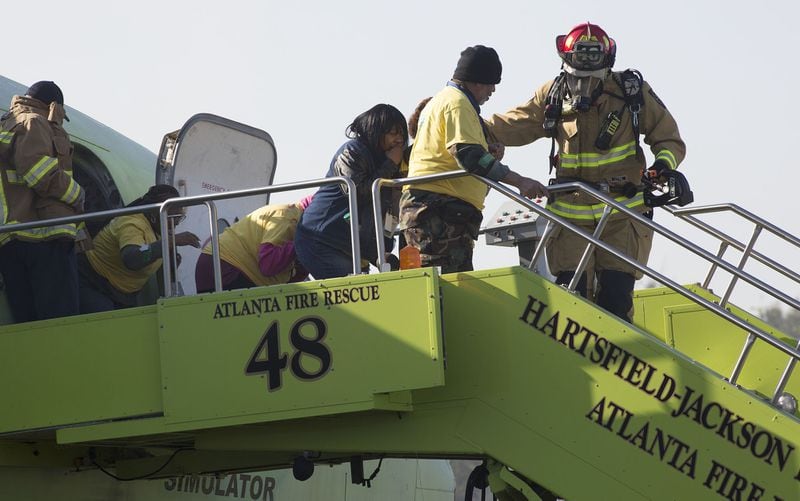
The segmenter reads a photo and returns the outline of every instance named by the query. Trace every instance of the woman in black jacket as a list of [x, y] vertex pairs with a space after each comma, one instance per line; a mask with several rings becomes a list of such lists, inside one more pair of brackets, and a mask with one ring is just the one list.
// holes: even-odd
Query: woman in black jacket
[[[357, 116], [346, 130], [346, 135], [351, 139], [342, 145], [333, 157], [326, 177], [342, 176], [349, 177], [356, 185], [358, 209], [360, 248], [362, 258], [374, 264], [377, 260], [377, 247], [375, 237], [371, 190], [372, 183], [379, 178], [392, 178], [399, 177], [403, 151], [408, 141], [408, 128], [403, 114], [393, 106], [386, 104], [379, 104]], [[325, 185], [315, 194], [309, 207], [304, 211], [297, 228], [295, 238], [295, 251], [302, 265], [317, 279], [345, 276], [353, 272], [348, 198], [344, 187], [340, 185]], [[389, 209], [389, 197], [382, 197], [384, 216]], [[391, 249], [392, 240], [387, 238], [387, 249]]]

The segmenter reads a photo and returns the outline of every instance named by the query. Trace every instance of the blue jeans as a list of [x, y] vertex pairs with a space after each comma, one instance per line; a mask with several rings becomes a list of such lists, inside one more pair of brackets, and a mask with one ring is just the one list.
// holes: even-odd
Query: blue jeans
[[299, 227], [295, 236], [295, 252], [299, 261], [309, 272], [317, 280], [346, 276], [353, 273], [352, 256], [319, 240], [313, 235], [306, 234]]

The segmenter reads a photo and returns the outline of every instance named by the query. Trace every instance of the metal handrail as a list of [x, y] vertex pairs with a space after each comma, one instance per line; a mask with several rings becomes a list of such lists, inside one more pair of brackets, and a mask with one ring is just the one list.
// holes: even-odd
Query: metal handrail
[[[360, 245], [358, 229], [359, 225], [355, 184], [350, 178], [342, 176], [337, 176], [301, 182], [288, 183], [257, 188], [232, 191], [207, 195], [198, 195], [186, 197], [169, 199], [160, 205], [160, 217], [163, 234], [170, 207], [185, 207], [204, 204], [220, 200], [310, 188], [332, 184], [340, 184], [346, 187], [350, 214], [350, 233], [352, 249], [353, 274], [358, 274], [361, 269], [361, 262]], [[171, 268], [165, 260], [163, 268], [165, 296], [169, 298], [172, 294], [171, 283]], [[215, 286], [217, 292], [221, 290], [221, 282], [217, 281], [217, 272], [219, 268], [219, 253], [212, 255], [214, 262]], [[212, 229], [212, 245], [218, 250], [218, 237]], [[168, 242], [162, 238], [162, 248], [165, 256], [168, 252]], [[210, 222], [212, 228], [216, 226], [216, 219]]]
[[[720, 240], [720, 247], [717, 255], [720, 259], [730, 245], [743, 253], [738, 268], [742, 271], [748, 259], [752, 257], [769, 268], [792, 280], [796, 283], [800, 283], [800, 275], [754, 249], [756, 241], [763, 228], [799, 249], [800, 239], [758, 216], [734, 204], [727, 203], [687, 208], [664, 207], [673, 215], [685, 221], [708, 234]], [[755, 225], [750, 241], [746, 245], [693, 216], [697, 214], [719, 213], [717, 212], [731, 212]], [[735, 366], [733, 376], [738, 377], [743, 365], [753, 346], [755, 339], [753, 333], [748, 333]], [[773, 399], [776, 404], [798, 360], [790, 357], [779, 380]], [[730, 296], [737, 281], [737, 277], [733, 276], [720, 304], [724, 306]], [[713, 263], [703, 283], [703, 288], [708, 288], [718, 267]], [[800, 340], [795, 347], [800, 351]]]
[[222, 291], [222, 277], [220, 253], [219, 242], [218, 214], [215, 202], [213, 201], [206, 201], [205, 204], [209, 212], [209, 222], [211, 239], [212, 259], [212, 264], [214, 279], [214, 290], [218, 292]]
[[145, 213], [148, 212], [155, 212], [162, 205], [157, 203], [131, 207], [127, 207], [71, 216], [39, 220], [31, 222], [0, 225], [0, 234], [23, 230], [84, 222], [102, 220], [108, 219], [124, 215]]
[[[663, 207], [673, 215], [721, 241], [720, 251], [717, 256], [721, 257], [727, 247], [731, 246], [742, 252], [746, 252], [747, 245], [693, 216], [696, 215], [723, 212], [731, 212], [752, 223], [758, 228], [763, 228], [800, 249], [800, 239], [779, 227], [742, 208], [735, 204], [725, 203], [697, 207], [681, 208], [669, 206]], [[773, 270], [800, 284], [800, 274], [757, 251], [751, 250], [749, 256]], [[717, 268], [713, 264], [704, 282], [703, 286], [707, 288]]]
[[[347, 177], [339, 176], [328, 178], [213, 194], [169, 199], [162, 203], [130, 207], [74, 216], [0, 226], [0, 234], [20, 230], [111, 218], [125, 215], [158, 210], [161, 224], [161, 238], [165, 296], [172, 296], [172, 279], [168, 233], [169, 210], [173, 207], [185, 207], [204, 204], [209, 209], [216, 291], [222, 289], [214, 201], [337, 184], [346, 185], [350, 212], [351, 243], [354, 275], [360, 272], [360, 246], [358, 230], [358, 215], [355, 184]], [[757, 338], [789, 356], [790, 360], [772, 398], [776, 401], [800, 356], [800, 342], [796, 348], [789, 347], [766, 332], [732, 314], [721, 305], [707, 300], [645, 265], [641, 264], [601, 240], [598, 231], [593, 235], [557, 215], [521, 196], [502, 184], [477, 176], [473, 177], [546, 219], [549, 225], [558, 225], [575, 233], [587, 243], [586, 258], [593, 247], [604, 250], [644, 274], [749, 333], [745, 348], [740, 355], [729, 381], [735, 384], [752, 344]], [[579, 181], [549, 186], [549, 192], [580, 191], [607, 205], [602, 220], [606, 220], [613, 210], [641, 223], [687, 250], [732, 274], [735, 280], [741, 280], [799, 310], [800, 302], [792, 298], [662, 226], [655, 223], [603, 193]], [[388, 269], [385, 257], [380, 191], [383, 186], [397, 187], [471, 175], [463, 171], [453, 171], [427, 176], [396, 179], [378, 179], [372, 184], [373, 207], [378, 255], [378, 267], [382, 272]], [[721, 207], [729, 208], [762, 225], [790, 242], [800, 246], [800, 240], [759, 218], [731, 204], [689, 209], [667, 209], [680, 217], [695, 213], [712, 212]], [[540, 253], [545, 243], [545, 237], [539, 243], [534, 255]], [[757, 232], [744, 251], [752, 249]], [[546, 230], [545, 234], [548, 239], [551, 232]]]
[[[607, 252], [653, 279], [747, 332], [789, 356], [795, 361], [800, 360], [800, 345], [796, 348], [791, 348], [765, 331], [741, 319], [719, 305], [707, 300], [651, 268], [640, 263], [561, 217], [523, 197], [500, 183], [473, 175], [473, 177], [551, 222], [577, 234], [590, 246], [594, 246]], [[605, 204], [646, 226], [682, 247], [724, 269], [738, 278], [799, 309], [800, 303], [758, 279], [744, 272], [671, 231], [623, 205], [605, 194], [579, 181], [548, 186], [550, 193], [580, 191], [593, 197], [600, 202]], [[389, 180], [380, 178], [372, 184], [373, 208], [375, 219], [378, 251], [379, 269], [385, 269], [384, 246], [382, 238], [381, 205], [379, 193], [382, 186], [398, 187], [407, 184], [415, 184], [470, 175], [463, 171], [454, 171], [442, 174]], [[737, 363], [729, 381], [735, 385], [740, 371], [740, 363], [744, 362], [745, 354]], [[777, 399], [789, 376], [784, 380], [780, 381], [773, 399]], [[540, 241], [535, 252], [539, 252], [546, 242]]]
[[[646, 266], [640, 264], [612, 247], [596, 242], [592, 242], [592, 237], [584, 232], [579, 232], [580, 237], [594, 244], [680, 294], [748, 332], [748, 338], [756, 337], [790, 356], [789, 363], [777, 385], [772, 400], [776, 401], [784, 389], [793, 368], [800, 356], [800, 343], [794, 350], [766, 332], [733, 315], [721, 305], [708, 301]], [[671, 231], [638, 214], [608, 196], [581, 183], [567, 183], [549, 187], [549, 191], [583, 191], [593, 196], [599, 201], [612, 206], [617, 210], [642, 223], [681, 246], [699, 256], [716, 264], [740, 279], [797, 308], [800, 303], [754, 277], [736, 268]], [[504, 186], [486, 179], [487, 184], [509, 197], [534, 210], [541, 215], [549, 211], [529, 202]], [[749, 348], [741, 353], [728, 379], [732, 384], [736, 383], [749, 352]], [[562, 225], [574, 231], [578, 228], [567, 225]], [[562, 218], [550, 217], [548, 221], [555, 221]]]
[[380, 190], [382, 186], [397, 187], [419, 184], [461, 177], [469, 175], [466, 171], [450, 171], [452, 172], [439, 173], [430, 175], [391, 179], [380, 178], [374, 181], [371, 188], [372, 192], [373, 208], [373, 218], [375, 222], [375, 233], [376, 237], [378, 254], [377, 259], [377, 266], [380, 271], [389, 271], [389, 266], [385, 258], [384, 230], [382, 219], [382, 211], [380, 199]]
[[221, 267], [219, 257], [219, 236], [216, 224], [216, 208], [214, 201], [272, 193], [297, 190], [333, 184], [339, 184], [346, 187], [350, 212], [351, 243], [353, 250], [353, 274], [359, 274], [361, 260], [358, 227], [359, 223], [357, 210], [356, 187], [352, 179], [341, 176], [327, 178], [219, 193], [179, 198], [172, 198], [160, 203], [121, 208], [72, 216], [48, 219], [31, 222], [0, 225], [0, 234], [23, 230], [90, 221], [104, 220], [126, 215], [159, 211], [163, 265], [164, 293], [167, 298], [172, 295], [171, 255], [168, 234], [169, 209], [173, 207], [185, 207], [205, 204], [209, 211], [211, 231], [212, 257], [215, 280], [215, 291], [221, 291]]

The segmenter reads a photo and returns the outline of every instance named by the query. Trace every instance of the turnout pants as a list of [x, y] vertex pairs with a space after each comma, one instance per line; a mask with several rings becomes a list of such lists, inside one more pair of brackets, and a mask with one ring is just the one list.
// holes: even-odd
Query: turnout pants
[[[642, 278], [642, 273], [604, 250], [596, 249], [593, 254], [588, 269], [593, 270], [596, 276], [598, 289], [595, 295], [596, 303], [608, 311], [630, 322], [633, 307], [632, 294], [635, 280]], [[600, 239], [641, 263], [646, 265], [652, 245], [653, 230], [637, 221], [624, 218], [609, 221]], [[581, 257], [586, 249], [587, 242], [574, 233], [564, 228], [557, 228], [547, 245], [546, 249], [549, 269], [559, 284], [566, 285], [571, 281]], [[578, 283], [578, 289], [583, 296], [587, 297], [586, 272]], [[577, 224], [591, 234], [595, 229], [594, 222], [590, 224]]]

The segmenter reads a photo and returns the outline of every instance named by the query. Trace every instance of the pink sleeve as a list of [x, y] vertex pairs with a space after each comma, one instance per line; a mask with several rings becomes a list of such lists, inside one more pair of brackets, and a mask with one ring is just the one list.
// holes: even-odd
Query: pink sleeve
[[295, 258], [294, 245], [293, 240], [281, 245], [274, 245], [270, 243], [264, 243], [259, 246], [258, 260], [259, 268], [262, 274], [267, 277], [274, 276], [283, 271], [290, 266]]

